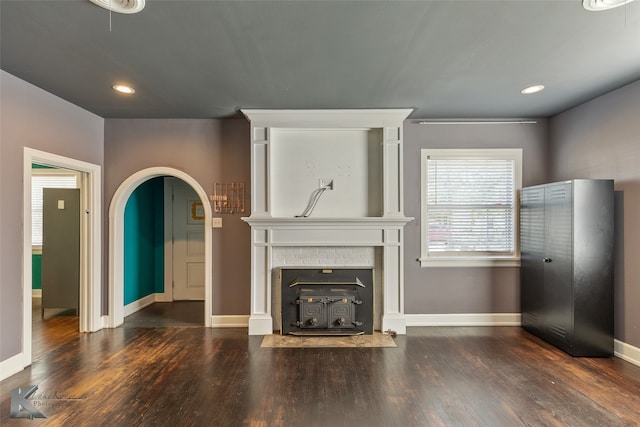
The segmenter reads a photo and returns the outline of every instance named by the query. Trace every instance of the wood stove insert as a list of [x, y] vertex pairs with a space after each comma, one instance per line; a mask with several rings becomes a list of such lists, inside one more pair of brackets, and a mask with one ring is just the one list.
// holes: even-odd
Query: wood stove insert
[[357, 335], [373, 333], [373, 268], [368, 268], [280, 268], [282, 334], [301, 335]]

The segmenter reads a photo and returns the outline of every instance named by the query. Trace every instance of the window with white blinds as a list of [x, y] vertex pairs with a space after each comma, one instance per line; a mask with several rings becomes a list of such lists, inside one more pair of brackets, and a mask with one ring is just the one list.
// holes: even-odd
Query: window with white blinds
[[43, 207], [43, 188], [77, 188], [77, 174], [73, 172], [51, 169], [34, 169], [32, 173], [31, 197], [32, 211], [32, 246], [42, 246], [42, 229]]
[[518, 260], [517, 222], [518, 216], [517, 194], [521, 187], [521, 165], [522, 151], [518, 149], [448, 150], [426, 150], [422, 151], [422, 265], [446, 266], [477, 265], [514, 265]]

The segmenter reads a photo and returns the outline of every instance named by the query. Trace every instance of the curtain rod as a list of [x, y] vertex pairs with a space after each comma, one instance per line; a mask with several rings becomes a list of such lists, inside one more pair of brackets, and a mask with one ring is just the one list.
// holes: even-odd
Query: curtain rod
[[436, 121], [424, 120], [417, 123], [420, 125], [470, 125], [493, 124], [537, 124], [537, 120], [480, 120], [482, 121], [474, 120], [466, 120]]

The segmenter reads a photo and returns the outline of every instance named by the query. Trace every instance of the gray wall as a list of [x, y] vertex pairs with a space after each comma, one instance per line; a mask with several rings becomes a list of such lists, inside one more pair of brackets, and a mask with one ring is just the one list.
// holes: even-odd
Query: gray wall
[[405, 215], [416, 218], [405, 227], [404, 277], [405, 287], [405, 310], [406, 314], [515, 313], [520, 312], [519, 297], [519, 269], [506, 267], [494, 268], [461, 268], [421, 267], [417, 260], [420, 256], [420, 150], [424, 148], [523, 148], [523, 186], [545, 183], [547, 176], [548, 134], [548, 121], [543, 119], [536, 124], [428, 125], [421, 125], [414, 121], [406, 121], [404, 127], [404, 197]]
[[103, 119], [0, 70], [0, 101], [0, 178], [0, 284], [0, 362], [21, 352], [23, 305], [22, 301], [23, 209], [23, 148], [28, 147], [103, 166], [103, 139], [104, 123]]
[[[633, 304], [640, 299], [640, 264], [636, 262], [640, 251], [638, 212], [640, 208], [640, 119], [640, 81], [535, 125], [463, 125], [429, 126], [407, 121], [404, 127], [404, 158], [405, 214], [416, 219], [405, 228], [405, 312], [411, 314], [519, 312], [519, 281], [517, 268], [421, 268], [416, 260], [420, 255], [420, 148], [505, 148], [520, 147], [524, 149], [524, 186], [571, 178], [612, 178], [616, 180], [617, 199], [616, 300], [616, 338], [635, 346], [640, 346], [640, 313]], [[128, 119], [102, 119], [0, 70], [1, 97], [0, 134], [0, 334], [0, 362], [21, 352], [22, 314], [22, 159], [25, 146], [101, 165], [108, 165], [104, 170], [105, 267], [108, 245], [108, 207], [114, 192], [127, 177], [144, 168], [155, 166], [173, 167], [189, 174], [210, 194], [215, 182], [250, 182], [249, 124], [244, 120]], [[213, 230], [213, 314], [249, 314], [250, 286], [250, 248], [249, 227], [236, 215], [223, 215], [224, 228]], [[106, 314], [107, 276], [103, 283], [103, 309]]]
[[[247, 120], [167, 119], [107, 119], [105, 123], [105, 162], [108, 166], [105, 170], [105, 206], [109, 206], [114, 193], [124, 180], [142, 169], [159, 166], [175, 168], [188, 174], [198, 182], [208, 194], [213, 194], [214, 182], [244, 182], [248, 186], [250, 182], [250, 146], [249, 126]], [[223, 214], [223, 228], [213, 230], [213, 304], [212, 311], [214, 315], [248, 314], [250, 310], [250, 227], [240, 219], [241, 215]], [[108, 277], [104, 277], [103, 312], [107, 313]], [[247, 216], [251, 210], [247, 200]], [[105, 218], [105, 229], [108, 228], [108, 218]]]
[[615, 180], [616, 198], [615, 297], [615, 337], [628, 344], [640, 347], [640, 311], [637, 306], [640, 301], [640, 217], [640, 132], [640, 81], [634, 83], [558, 115], [550, 120], [550, 180], [555, 181], [574, 178], [603, 178]]
[[[405, 213], [416, 218], [407, 228], [405, 234], [405, 312], [410, 313], [519, 313], [519, 270], [515, 268], [421, 268], [415, 260], [420, 256], [419, 224], [420, 208], [419, 200], [420, 182], [419, 149], [424, 148], [470, 148], [474, 147], [509, 148], [524, 148], [524, 185], [544, 183], [547, 177], [546, 163], [548, 130], [546, 120], [540, 120], [538, 125], [426, 126], [407, 121], [404, 128]], [[213, 191], [213, 182], [250, 181], [249, 123], [244, 120], [195, 120], [107, 119], [105, 126], [105, 202], [107, 207], [117, 187], [130, 175], [144, 168], [155, 166], [167, 166], [182, 170], [195, 178], [208, 193]], [[213, 267], [214, 286], [213, 293], [213, 314], [249, 314], [250, 288], [250, 228], [236, 215], [223, 215], [224, 228], [214, 230]], [[247, 204], [247, 216], [250, 208]]]

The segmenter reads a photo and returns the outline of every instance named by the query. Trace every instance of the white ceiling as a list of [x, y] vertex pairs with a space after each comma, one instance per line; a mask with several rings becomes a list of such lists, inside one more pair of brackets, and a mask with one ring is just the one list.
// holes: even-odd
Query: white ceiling
[[[548, 117], [640, 78], [640, 0], [605, 12], [588, 12], [582, 6], [582, 0], [316, 1], [280, 1], [148, 0], [143, 12], [133, 15], [111, 14], [86, 0], [0, 0], [0, 68], [105, 118], [214, 118], [236, 116], [239, 108], [297, 109], [344, 108], [416, 108], [411, 118], [479, 118]], [[110, 87], [116, 82], [128, 82], [137, 88], [133, 96], [116, 95]], [[540, 83], [547, 87], [542, 93], [526, 96], [519, 94], [522, 87]]]

